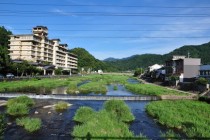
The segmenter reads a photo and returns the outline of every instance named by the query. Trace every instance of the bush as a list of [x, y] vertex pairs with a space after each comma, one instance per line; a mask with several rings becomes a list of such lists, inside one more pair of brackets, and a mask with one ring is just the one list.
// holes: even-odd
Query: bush
[[179, 77], [177, 76], [171, 76], [169, 77], [170, 81], [174, 81], [179, 80]]
[[6, 127], [6, 123], [5, 116], [4, 114], [0, 114], [0, 140], [3, 135]]
[[104, 105], [104, 109], [117, 119], [118, 121], [129, 122], [134, 120], [135, 118], [131, 112], [129, 107], [126, 105], [124, 101], [120, 100], [108, 100], [110, 101], [106, 101]]
[[40, 129], [41, 127], [41, 120], [38, 118], [34, 118], [24, 117], [26, 118], [16, 119], [16, 121], [17, 125], [25, 127], [24, 128], [24, 129], [31, 133], [36, 131]]
[[202, 78], [198, 78], [200, 79], [196, 80], [196, 84], [199, 85], [204, 85], [208, 84], [208, 80], [204, 78], [200, 77]]
[[66, 110], [68, 107], [68, 103], [63, 101], [61, 101], [56, 104], [55, 105], [55, 109], [58, 111]]
[[29, 109], [25, 104], [21, 103], [15, 103], [17, 104], [12, 104], [7, 107], [7, 112], [9, 115], [16, 116], [21, 116], [29, 114]]
[[94, 113], [94, 110], [92, 108], [83, 106], [81, 107], [77, 110], [73, 119], [73, 120], [78, 122], [83, 123], [87, 121], [91, 118]]

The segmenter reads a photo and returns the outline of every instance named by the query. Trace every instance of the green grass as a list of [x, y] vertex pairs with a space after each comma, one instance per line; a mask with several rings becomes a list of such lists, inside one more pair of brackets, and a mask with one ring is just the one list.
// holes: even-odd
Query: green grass
[[53, 87], [54, 88], [61, 86], [68, 86], [67, 93], [70, 94], [75, 94], [78, 89], [77, 84], [87, 80], [89, 80], [92, 82], [84, 85], [83, 87], [83, 84], [79, 90], [83, 91], [81, 92], [83, 93], [88, 93], [92, 92], [99, 93], [106, 93], [106, 85], [109, 84], [126, 84], [127, 80], [129, 77], [128, 76], [112, 75], [86, 75], [88, 76], [78, 77], [73, 77], [66, 79], [39, 79], [41, 80], [35, 79], [25, 80], [19, 81], [5, 82], [1, 82], [0, 87], [0, 92], [24, 92], [43, 93], [49, 93]]
[[134, 120], [135, 118], [131, 112], [129, 107], [126, 105], [124, 101], [120, 100], [109, 100], [105, 102], [104, 105], [104, 109], [108, 112], [114, 117], [117, 118], [118, 121], [126, 122], [130, 122]]
[[69, 94], [76, 94], [76, 90], [77, 92], [78, 90], [77, 84], [82, 81], [70, 81], [70, 83], [68, 87], [67, 92]]
[[44, 89], [49, 90], [56, 87], [68, 85], [69, 84], [68, 79], [46, 79], [36, 80], [33, 79], [29, 80], [16, 81], [8, 82], [1, 82], [0, 87], [0, 92], [37, 92], [41, 92], [40, 88], [46, 88]]
[[59, 101], [56, 105], [55, 103], [55, 109], [58, 111], [62, 111], [68, 109], [68, 103], [63, 101]]
[[178, 100], [176, 101], [158, 101], [152, 102], [146, 106], [146, 109], [149, 114], [158, 120], [158, 122], [169, 127], [179, 129], [185, 133], [189, 137], [210, 137], [209, 129], [210, 123], [210, 106], [209, 104], [197, 101], [183, 100]]
[[98, 94], [96, 93], [101, 93], [105, 94], [107, 92], [106, 83], [102, 80], [98, 81], [90, 82], [89, 83], [82, 85], [78, 88], [80, 92], [81, 93], [85, 93], [83, 94], [88, 93], [93, 93], [91, 92]]
[[92, 109], [92, 108], [83, 106], [81, 107], [77, 110], [73, 119], [75, 121], [82, 123], [86, 122], [91, 118], [92, 118], [93, 115], [95, 111]]
[[31, 133], [32, 133], [39, 130], [41, 127], [41, 120], [38, 118], [32, 118], [27, 117], [23, 118], [17, 119], [16, 120], [17, 125], [25, 127], [24, 128], [24, 129]]
[[75, 126], [73, 131], [72, 134], [73, 136], [82, 137], [86, 136], [89, 132], [91, 136], [96, 137], [132, 137], [133, 135], [134, 134], [130, 131], [129, 130], [127, 124], [120, 122], [116, 121], [115, 119], [111, 118], [109, 113], [104, 110], [97, 112], [86, 122], [84, 124]]
[[4, 139], [2, 137], [6, 128], [6, 122], [5, 115], [4, 114], [0, 114], [0, 139]]
[[118, 86], [116, 85], [114, 85], [113, 88], [113, 90], [118, 90]]
[[[92, 137], [132, 137], [135, 135], [129, 130], [128, 124], [124, 123], [124, 120], [129, 121], [134, 119], [134, 117], [127, 119], [127, 117], [124, 118], [123, 116], [132, 116], [131, 112], [127, 112], [130, 111], [125, 103], [126, 102], [120, 101], [112, 100], [110, 101], [106, 101], [104, 105], [104, 109], [101, 110], [97, 112], [92, 109], [88, 107], [80, 107], [77, 111], [74, 117], [74, 120], [78, 122], [83, 123], [82, 124], [75, 126], [73, 130], [72, 135], [76, 137], [83, 137], [87, 136], [88, 132]], [[118, 105], [121, 110], [122, 108], [121, 112], [117, 113], [116, 112], [116, 105]]]
[[35, 104], [33, 100], [26, 96], [21, 96], [11, 99], [9, 99], [7, 103], [7, 114], [14, 116], [21, 116], [29, 114], [30, 107], [31, 107]]
[[164, 87], [148, 84], [126, 84], [126, 89], [128, 89], [128, 90], [137, 94], [152, 95], [160, 96], [161, 95], [184, 95], [182, 96], [186, 95], [187, 97], [188, 93], [187, 95], [186, 93], [173, 90], [168, 89]]

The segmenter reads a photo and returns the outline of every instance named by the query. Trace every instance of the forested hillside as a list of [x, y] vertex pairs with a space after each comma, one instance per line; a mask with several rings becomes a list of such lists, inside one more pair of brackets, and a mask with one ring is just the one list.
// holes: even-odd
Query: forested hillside
[[121, 59], [115, 59], [114, 61], [110, 61], [110, 59], [108, 59], [109, 61], [104, 60], [107, 63], [117, 67], [118, 69], [123, 71], [126, 70], [130, 70], [142, 67], [143, 68], [147, 67], [156, 63], [159, 64], [164, 64], [166, 60], [170, 59], [174, 55], [183, 55], [187, 56], [189, 52], [191, 58], [201, 58], [202, 65], [203, 64], [210, 64], [210, 42], [200, 45], [187, 45], [177, 49], [169, 53], [163, 55], [151, 54], [135, 55], [127, 58]]
[[113, 66], [109, 66], [111, 65], [97, 59], [87, 51], [83, 48], [75, 48], [70, 50], [68, 50], [72, 53], [76, 54], [78, 57], [78, 67], [81, 68], [85, 68], [83, 69], [88, 70], [90, 67], [90, 69], [96, 71], [100, 69], [102, 69], [104, 71], [117, 71], [117, 69]]

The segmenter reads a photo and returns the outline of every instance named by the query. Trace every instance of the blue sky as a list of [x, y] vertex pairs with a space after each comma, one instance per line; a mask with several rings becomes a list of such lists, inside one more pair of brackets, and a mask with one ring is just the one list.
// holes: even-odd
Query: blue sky
[[13, 34], [30, 34], [32, 27], [39, 25], [47, 26], [49, 30], [49, 38], [60, 38], [62, 43], [66, 43], [69, 45], [69, 49], [77, 47], [81, 47], [86, 49], [97, 58], [102, 60], [109, 57], [122, 58], [137, 54], [151, 53], [160, 54], [164, 54], [169, 52], [184, 45], [193, 45], [205, 43], [210, 41], [210, 0], [126, 0], [38, 0], [34, 1], [30, 0], [26, 1], [14, 0], [0, 0], [0, 25], [5, 27], [13, 32]]

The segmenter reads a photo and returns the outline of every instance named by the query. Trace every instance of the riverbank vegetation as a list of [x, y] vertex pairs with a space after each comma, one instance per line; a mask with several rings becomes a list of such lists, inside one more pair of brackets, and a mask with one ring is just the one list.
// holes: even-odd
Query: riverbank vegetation
[[160, 96], [161, 95], [184, 95], [182, 96], [186, 95], [185, 96], [189, 95], [185, 93], [180, 91], [171, 90], [164, 87], [154, 85], [150, 84], [126, 84], [126, 89], [128, 89], [128, 90], [137, 94], [152, 95]]
[[47, 79], [34, 79], [18, 81], [6, 82], [1, 82], [0, 87], [0, 92], [29, 92], [42, 93], [43, 87], [45, 90], [49, 90], [53, 88], [61, 86], [65, 86], [68, 85], [68, 81], [65, 79], [51, 79], [45, 78]]
[[55, 110], [58, 111], [62, 111], [68, 109], [69, 105], [68, 103], [63, 101], [59, 101], [56, 105], [55, 103]]
[[25, 130], [26, 130], [31, 133], [37, 131], [41, 128], [41, 120], [38, 118], [33, 118], [26, 117], [22, 118], [19, 119], [18, 117], [16, 120], [16, 124], [20, 126], [23, 126]]
[[184, 132], [188, 137], [193, 138], [201, 138], [210, 137], [209, 129], [210, 123], [210, 118], [209, 120], [210, 114], [210, 106], [209, 104], [197, 101], [183, 100], [179, 100], [175, 101], [160, 101], [152, 102], [146, 106], [146, 109], [148, 113], [152, 116], [157, 119], [160, 124], [165, 125], [172, 128], [178, 129]]
[[[135, 119], [133, 115], [130, 111], [127, 105], [123, 101], [109, 100], [111, 101], [106, 101], [104, 105], [104, 109], [101, 110], [97, 112], [88, 107], [82, 107], [78, 109], [73, 119], [81, 123], [81, 125], [79, 125], [75, 126], [73, 131], [72, 134], [74, 137], [84, 137], [88, 134], [89, 134], [93, 137], [104, 137], [102, 138], [111, 137], [133, 137], [133, 133], [129, 130], [128, 124], [124, 123], [125, 122], [129, 122]], [[121, 109], [123, 110], [117, 110], [116, 106]], [[87, 115], [87, 117], [84, 116]]]
[[3, 135], [6, 128], [6, 122], [5, 115], [4, 114], [0, 114], [0, 140], [3, 139]]
[[29, 111], [31, 107], [35, 104], [33, 100], [26, 96], [19, 96], [21, 97], [12, 98], [14, 99], [9, 99], [7, 103], [7, 113], [12, 116], [21, 116], [29, 114]]
[[[138, 94], [153, 95], [158, 95], [156, 96], [165, 95], [188, 95], [188, 94], [178, 91], [168, 89], [164, 87], [148, 84], [137, 84], [131, 83], [127, 80], [132, 77], [127, 76], [123, 75], [108, 75], [104, 74], [100, 75], [97, 74], [93, 75], [89, 75], [77, 77], [73, 77], [62, 79], [35, 79], [19, 81], [7, 82], [1, 82], [0, 87], [0, 92], [26, 92], [32, 93], [30, 92], [41, 94], [46, 94], [50, 93], [53, 88], [64, 86], [67, 86], [67, 93], [70, 94], [76, 94], [80, 93], [81, 94], [96, 93], [100, 93], [105, 94], [107, 91], [107, 85], [112, 84], [112, 85], [116, 85], [120, 84], [125, 85], [126, 89], [130, 90], [130, 91]], [[117, 91], [117, 86], [114, 86], [113, 89]]]

